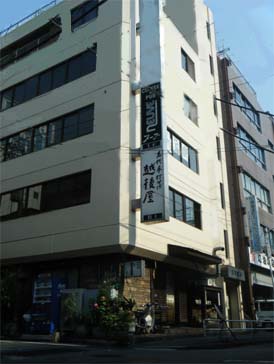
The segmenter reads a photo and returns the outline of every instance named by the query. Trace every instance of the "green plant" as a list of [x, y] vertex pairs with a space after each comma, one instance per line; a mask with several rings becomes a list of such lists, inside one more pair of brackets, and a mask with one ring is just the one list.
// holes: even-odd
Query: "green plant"
[[117, 292], [114, 298], [111, 294], [113, 288], [117, 289], [120, 285], [116, 282], [110, 281], [112, 282], [104, 282], [99, 291], [96, 301], [90, 302], [91, 312], [91, 319], [93, 326], [97, 326], [101, 328], [109, 335], [114, 335], [118, 332], [127, 332], [130, 324], [134, 319], [134, 315], [132, 311], [135, 303], [132, 299], [127, 299]]

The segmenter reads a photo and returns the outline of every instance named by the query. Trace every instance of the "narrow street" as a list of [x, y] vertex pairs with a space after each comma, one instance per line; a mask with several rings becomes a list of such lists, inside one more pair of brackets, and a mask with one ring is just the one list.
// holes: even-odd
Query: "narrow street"
[[169, 342], [154, 342], [139, 344], [129, 348], [128, 347], [110, 346], [106, 345], [102, 346], [95, 346], [64, 344], [41, 343], [33, 342], [1, 341], [1, 347], [3, 354], [1, 360], [1, 364], [10, 363], [112, 363], [228, 363], [269, 364], [273, 363], [273, 344], [269, 343], [234, 347], [227, 347], [227, 346], [215, 348], [212, 345], [202, 349], [192, 348], [188, 346], [177, 346], [173, 345]]

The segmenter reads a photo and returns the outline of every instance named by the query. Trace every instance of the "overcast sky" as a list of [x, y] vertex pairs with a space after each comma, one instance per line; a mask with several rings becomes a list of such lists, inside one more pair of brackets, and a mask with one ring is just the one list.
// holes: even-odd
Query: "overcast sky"
[[[219, 48], [230, 48], [229, 55], [239, 68], [246, 78], [257, 92], [258, 99], [263, 109], [274, 113], [274, 0], [204, 0], [214, 13], [216, 34]], [[17, 21], [36, 10], [38, 8], [50, 2], [49, 0], [0, 0], [1, 7], [0, 16], [0, 30]], [[67, 1], [75, 1], [73, 0], [64, 0]]]

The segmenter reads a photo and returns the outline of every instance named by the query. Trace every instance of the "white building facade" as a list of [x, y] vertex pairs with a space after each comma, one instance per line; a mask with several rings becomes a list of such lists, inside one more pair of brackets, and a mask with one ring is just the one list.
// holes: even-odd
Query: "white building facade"
[[[150, 0], [151, 9], [158, 7], [160, 18], [151, 25], [154, 29], [147, 27], [143, 17], [148, 15], [146, 6], [139, 12], [139, 1], [88, 1], [62, 1], [1, 38], [1, 176], [2, 180], [1, 203], [2, 234], [1, 249], [2, 266], [15, 271], [17, 276], [18, 294], [25, 297], [23, 304], [16, 308], [17, 315], [35, 310], [46, 314], [48, 326], [34, 327], [33, 331], [51, 331], [59, 325], [54, 305], [60, 288], [97, 288], [101, 281], [108, 278], [119, 280], [124, 294], [136, 300], [137, 304], [155, 301], [166, 304], [168, 308], [163, 321], [201, 327], [203, 319], [210, 316], [215, 303], [227, 317], [239, 319], [242, 315], [240, 280], [245, 279], [235, 266], [225, 158], [219, 158], [224, 149], [221, 109], [214, 98], [218, 89], [218, 75], [214, 31], [212, 14], [202, 1]], [[142, 75], [154, 72], [159, 75], [162, 126], [161, 145], [165, 189], [158, 193], [153, 186], [154, 181], [142, 175], [140, 158], [148, 167], [148, 177], [155, 170], [155, 162], [141, 146], [141, 119], [142, 109], [140, 92], [146, 85]], [[146, 69], [143, 43], [151, 31], [158, 31], [160, 42], [158, 54], [161, 67], [151, 64], [151, 69]], [[165, 214], [156, 221], [145, 221], [140, 217], [152, 197], [145, 192], [153, 190], [165, 207]], [[40, 282], [50, 289], [44, 297], [34, 289]]]

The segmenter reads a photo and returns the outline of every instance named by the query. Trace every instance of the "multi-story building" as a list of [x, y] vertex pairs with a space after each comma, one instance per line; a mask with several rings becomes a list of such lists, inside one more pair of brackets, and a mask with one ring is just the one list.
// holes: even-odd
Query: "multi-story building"
[[[262, 110], [257, 100], [256, 93], [229, 57], [221, 53], [219, 58], [220, 82], [220, 92], [222, 103], [226, 155], [228, 174], [232, 220], [234, 248], [238, 253], [236, 257], [236, 265], [246, 272], [246, 280], [242, 283], [245, 312], [250, 316], [254, 316], [254, 300], [272, 298], [274, 286], [271, 276], [270, 261], [274, 269], [274, 258], [269, 257], [274, 253], [274, 220], [273, 216], [274, 196], [274, 122], [272, 116]], [[272, 250], [267, 254], [267, 245]]]
[[[153, 300], [167, 305], [166, 322], [200, 326], [203, 319], [212, 315], [214, 304], [220, 307], [224, 314], [237, 319], [241, 317], [241, 286], [242, 272], [235, 267], [225, 158], [219, 158], [218, 148], [224, 149], [221, 109], [215, 99], [219, 84], [212, 14], [201, 0], [184, 2], [173, 0], [149, 2], [145, 0], [89, 1], [76, 0], [61, 2], [1, 37], [1, 117], [2, 183], [1, 206], [2, 230], [2, 266], [15, 270], [17, 277], [17, 314], [36, 311], [48, 315], [44, 322], [52, 322], [51, 331], [57, 324], [58, 291], [63, 287], [96, 289], [103, 279], [118, 279], [125, 296], [134, 298], [139, 305]], [[141, 115], [149, 122], [148, 131], [160, 120], [156, 134], [141, 135]], [[149, 88], [150, 76], [157, 84]], [[144, 144], [151, 137], [157, 144]], [[140, 102], [141, 96], [153, 103]], [[160, 206], [153, 206], [156, 199]]]

